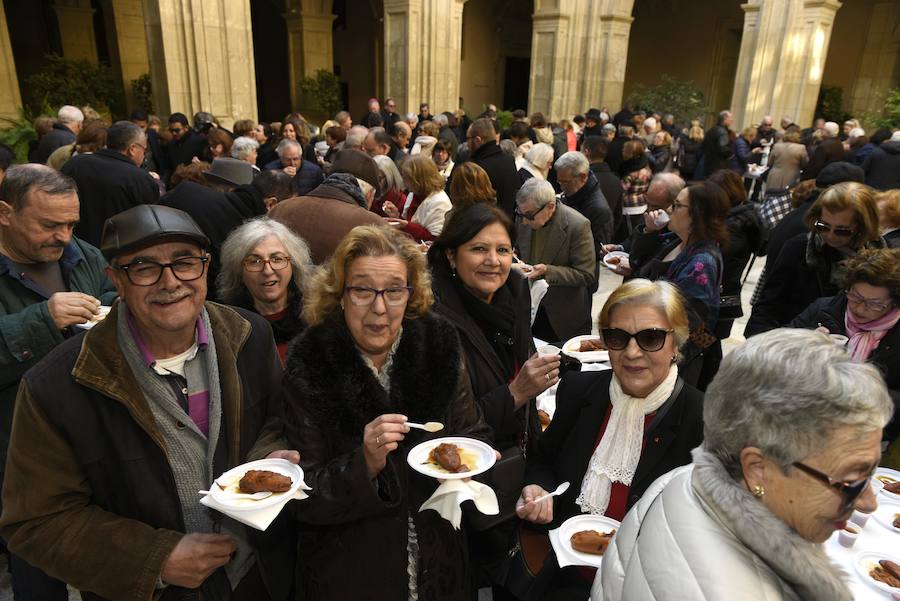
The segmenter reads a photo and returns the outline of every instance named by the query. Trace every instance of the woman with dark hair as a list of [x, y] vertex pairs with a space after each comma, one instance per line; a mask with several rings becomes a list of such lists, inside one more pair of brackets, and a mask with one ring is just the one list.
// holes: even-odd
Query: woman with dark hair
[[431, 157], [445, 181], [448, 180], [454, 168], [455, 163], [452, 159], [452, 143], [446, 140], [439, 139], [434, 146], [432, 150]]
[[[466, 369], [474, 395], [488, 424], [494, 431], [494, 446], [511, 462], [526, 449], [533, 450], [541, 429], [534, 398], [557, 382], [559, 377], [559, 356], [539, 357], [535, 352], [530, 327], [531, 300], [527, 281], [519, 272], [511, 269], [516, 229], [504, 213], [496, 207], [480, 203], [454, 213], [428, 252], [428, 259], [432, 272], [432, 286], [436, 299], [435, 312], [449, 320], [455, 327], [461, 340]], [[472, 547], [479, 555], [479, 564], [496, 583], [499, 567], [508, 550], [516, 502], [523, 483], [514, 481], [503, 487], [494, 486], [500, 506], [497, 523], [486, 525], [484, 531], [475, 534]], [[521, 473], [510, 480], [521, 480]], [[496, 478], [498, 465], [492, 470]]]
[[233, 144], [233, 140], [231, 136], [228, 132], [217, 128], [213, 128], [206, 134], [207, 142], [207, 147], [204, 153], [204, 159], [210, 163], [217, 158], [231, 156], [231, 148]]
[[344, 141], [346, 140], [347, 132], [344, 128], [338, 125], [334, 125], [325, 129], [325, 139], [328, 149], [324, 157], [324, 161], [329, 164], [333, 161], [334, 155], [342, 149]]

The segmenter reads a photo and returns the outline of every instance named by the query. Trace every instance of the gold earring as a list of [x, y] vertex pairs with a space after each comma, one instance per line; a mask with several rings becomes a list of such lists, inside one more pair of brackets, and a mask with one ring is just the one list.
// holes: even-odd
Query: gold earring
[[760, 499], [765, 495], [765, 491], [764, 487], [760, 485], [757, 485], [753, 487], [753, 496]]

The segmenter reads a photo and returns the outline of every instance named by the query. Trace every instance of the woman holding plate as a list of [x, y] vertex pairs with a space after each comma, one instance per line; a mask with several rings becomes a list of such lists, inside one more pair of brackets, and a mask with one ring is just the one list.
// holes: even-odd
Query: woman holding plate
[[441, 435], [460, 435], [488, 441], [491, 432], [481, 419], [469, 385], [459, 341], [451, 325], [431, 313], [433, 298], [423, 255], [404, 234], [383, 227], [361, 226], [350, 230], [324, 269], [316, 275], [304, 299], [304, 315], [309, 327], [290, 347], [285, 374], [287, 436], [299, 448], [311, 496], [295, 511], [300, 524], [296, 598], [320, 601], [359, 599], [393, 601], [404, 599], [463, 599], [474, 597], [465, 538], [435, 511], [419, 512], [419, 507], [433, 494], [439, 482], [410, 470], [405, 459], [409, 449], [432, 436], [409, 427], [406, 420], [417, 422], [440, 421], [445, 427]]
[[[691, 450], [702, 442], [702, 393], [680, 380], [676, 363], [681, 346], [687, 341], [689, 329], [684, 300], [673, 283], [635, 279], [625, 283], [613, 292], [600, 312], [599, 329], [608, 349], [612, 370], [568, 373], [557, 390], [557, 411], [528, 462], [525, 485], [517, 506], [517, 514], [526, 521], [555, 528], [570, 517], [585, 513], [620, 520], [656, 478], [691, 461]], [[592, 570], [565, 568], [556, 575], [550, 586], [549, 599], [586, 598], [593, 578]], [[571, 487], [555, 499], [533, 502], [567, 480]]]

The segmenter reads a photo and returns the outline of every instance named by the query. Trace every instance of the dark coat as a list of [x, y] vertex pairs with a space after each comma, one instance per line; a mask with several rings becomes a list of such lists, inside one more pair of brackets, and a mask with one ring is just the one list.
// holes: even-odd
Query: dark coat
[[515, 198], [521, 185], [513, 157], [506, 154], [501, 150], [497, 143], [492, 140], [485, 143], [470, 155], [469, 159], [480, 166], [486, 171], [497, 194], [498, 207], [502, 209], [510, 218], [514, 220]]
[[[297, 570], [298, 600], [339, 601], [354, 599], [393, 601], [408, 598], [407, 517], [414, 518], [419, 544], [418, 583], [420, 599], [459, 600], [474, 598], [464, 535], [433, 511], [419, 512], [418, 508], [435, 491], [439, 482], [412, 471], [407, 464], [406, 455], [416, 444], [445, 435], [463, 435], [490, 442], [490, 431], [480, 418], [463, 366], [460, 344], [452, 325], [435, 315], [404, 321], [403, 332], [390, 369], [390, 393], [386, 393], [360, 355], [342, 317], [333, 317], [309, 329], [289, 347], [285, 379], [288, 443], [301, 451], [306, 483], [312, 488], [310, 499], [295, 504], [295, 516], [300, 522]], [[364, 427], [378, 416], [388, 413], [401, 413], [418, 422], [436, 420], [445, 424], [445, 430], [435, 436], [416, 429], [407, 433], [399, 448], [388, 455], [386, 466], [373, 481], [369, 478], [362, 448]]]
[[[449, 320], [456, 328], [461, 341], [466, 367], [474, 395], [483, 413], [485, 421], [494, 431], [495, 448], [502, 450], [515, 446], [519, 437], [525, 430], [526, 417], [523, 408], [516, 409], [508, 385], [515, 375], [506, 371], [497, 355], [474, 320], [466, 311], [449, 274], [435, 267], [432, 284], [436, 298], [435, 312]], [[517, 362], [521, 367], [534, 351], [533, 340], [530, 329], [530, 295], [525, 277], [512, 270], [505, 285], [513, 295], [516, 309], [515, 339], [515, 352]], [[529, 411], [529, 443], [532, 447], [541, 431], [534, 398], [523, 406]]]
[[[900, 433], [900, 323], [888, 331], [870, 355], [868, 361], [876, 366], [884, 377], [895, 407], [892, 422], [885, 428], [883, 439], [892, 440]], [[845, 315], [847, 308], [847, 298], [843, 292], [834, 296], [817, 299], [787, 325], [792, 328], [814, 329], [820, 326], [827, 328], [830, 333], [846, 336]]]
[[880, 190], [900, 189], [900, 141], [886, 142], [875, 148], [872, 152], [864, 161], [862, 167], [866, 175], [866, 184]]
[[[292, 179], [292, 186], [293, 190], [297, 196], [304, 196], [320, 185], [321, 185], [325, 178], [323, 171], [318, 165], [302, 158], [300, 166]], [[279, 158], [265, 165], [262, 170], [283, 170], [283, 166]]]
[[75, 235], [95, 246], [100, 246], [102, 232], [106, 219], [135, 206], [142, 204], [154, 204], [159, 202], [159, 187], [152, 177], [120, 152], [108, 149], [103, 149], [93, 153], [76, 155], [62, 167], [61, 172], [73, 178], [77, 184], [80, 207], [80, 221], [75, 227]]
[[[557, 408], [552, 421], [541, 437], [536, 452], [529, 456], [526, 477], [527, 484], [537, 484], [549, 492], [565, 481], [571, 482], [569, 489], [554, 500], [553, 522], [548, 528], [556, 528], [566, 519], [582, 513], [580, 506], [576, 503], [610, 402], [609, 388], [613, 372], [609, 370], [600, 372], [567, 372], [556, 391]], [[630, 508], [657, 478], [677, 467], [692, 463], [691, 451], [703, 441], [702, 407], [704, 394], [686, 383], [665, 414], [646, 434], [647, 444], [641, 455], [630, 489], [626, 508]]]
[[774, 262], [786, 242], [795, 236], [809, 231], [808, 227], [805, 222], [805, 217], [818, 195], [815, 191], [812, 196], [790, 211], [770, 232], [762, 254], [767, 255], [770, 262]]
[[811, 179], [815, 179], [821, 170], [827, 165], [831, 163], [846, 160], [846, 153], [840, 140], [836, 138], [830, 138], [823, 141], [811, 151], [809, 161], [803, 171], [801, 178], [802, 180]]
[[729, 241], [723, 250], [724, 269], [722, 286], [724, 294], [728, 295], [741, 293], [741, 276], [752, 254], [757, 253], [763, 240], [763, 226], [755, 204], [745, 203], [731, 208], [726, 219], [726, 224], [729, 234]]
[[31, 162], [46, 164], [49, 157], [55, 150], [61, 147], [75, 143], [77, 135], [62, 123], [56, 122], [52, 125], [52, 130], [45, 135], [40, 141], [32, 157], [29, 158]]
[[590, 169], [594, 174], [598, 181], [600, 188], [612, 214], [614, 224], [613, 231], [618, 232], [623, 220], [622, 210], [623, 202], [623, 189], [621, 180], [612, 170], [609, 164], [604, 161], [602, 162], [591, 162]]
[[609, 143], [605, 160], [612, 172], [615, 174], [619, 174], [623, 161], [623, 149], [625, 144], [633, 138], [621, 136], [617, 136]]
[[694, 175], [703, 152], [703, 141], [693, 141], [685, 135], [681, 138], [678, 159], [678, 169], [683, 179], [688, 180], [694, 179]]
[[730, 138], [728, 129], [721, 125], [717, 125], [706, 131], [702, 146], [702, 150], [704, 174], [708, 176], [715, 171], [721, 169], [728, 169], [731, 161], [734, 155], [732, 144]]
[[597, 257], [603, 256], [602, 245], [612, 242], [614, 223], [613, 214], [595, 175], [589, 171], [587, 180], [583, 187], [571, 196], [563, 195], [562, 202], [568, 206], [575, 209], [591, 222], [591, 228], [595, 246], [595, 252]]
[[207, 149], [207, 140], [205, 135], [198, 133], [193, 130], [189, 130], [180, 140], [170, 140], [163, 148], [163, 155], [167, 173], [171, 176], [178, 166], [190, 164], [194, 157], [202, 157]]
[[[1, 534], [16, 555], [80, 590], [85, 601], [108, 599], [151, 599], [164, 562], [185, 532], [181, 507], [164, 442], [148, 402], [118, 347], [116, 305], [105, 320], [88, 332], [63, 342], [26, 374], [19, 394], [7, 469]], [[259, 315], [207, 302], [221, 381], [222, 427], [213, 463], [216, 476], [239, 464], [284, 447], [279, 362], [268, 324]], [[288, 601], [295, 543], [292, 522], [283, 516], [264, 533], [246, 529], [258, 556], [261, 574], [274, 601]], [[161, 595], [162, 601], [196, 599], [196, 592], [170, 586]]]
[[[185, 211], [193, 218], [210, 240], [210, 251], [212, 258], [209, 268], [208, 282], [213, 283], [219, 271], [219, 259], [222, 245], [230, 232], [246, 220], [267, 213], [261, 192], [251, 184], [239, 186], [228, 192], [221, 192], [191, 181], [184, 181], [160, 199], [160, 204]], [[210, 284], [207, 296], [211, 299], [214, 286]]]

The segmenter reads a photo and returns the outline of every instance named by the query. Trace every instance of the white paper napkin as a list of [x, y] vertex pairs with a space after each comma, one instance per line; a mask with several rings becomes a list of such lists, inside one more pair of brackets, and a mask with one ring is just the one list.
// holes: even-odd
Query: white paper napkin
[[312, 490], [302, 481], [300, 486], [294, 495], [285, 495], [280, 503], [264, 508], [256, 510], [237, 510], [221, 505], [210, 495], [205, 495], [200, 499], [200, 503], [218, 511], [242, 523], [262, 531], [266, 530], [279, 514], [286, 504], [293, 499], [302, 500], [308, 498], [305, 490]]
[[531, 311], [531, 324], [533, 325], [538, 309], [543, 298], [546, 294], [549, 288], [549, 284], [543, 279], [539, 279], [530, 281]]
[[479, 511], [486, 515], [496, 515], [500, 512], [495, 492], [487, 485], [474, 481], [466, 482], [460, 479], [445, 480], [435, 491], [431, 497], [420, 507], [420, 511], [431, 509], [437, 511], [441, 516], [452, 524], [457, 531], [460, 527], [462, 511], [460, 506], [464, 501], [472, 500]]
[[552, 547], [555, 553], [559, 567], [566, 567], [572, 565], [584, 565], [584, 562], [576, 557], [574, 555], [566, 546], [562, 544], [559, 533], [559, 528], [548, 531], [548, 533]]

